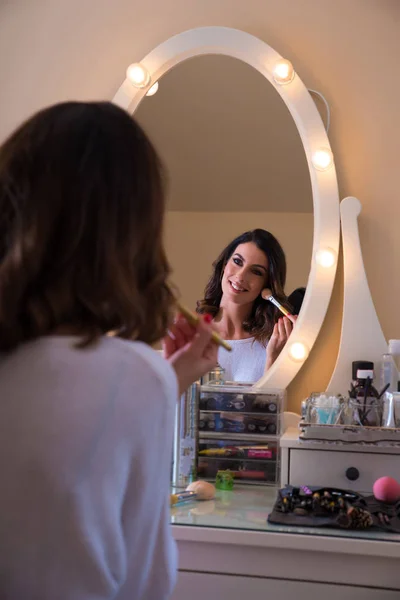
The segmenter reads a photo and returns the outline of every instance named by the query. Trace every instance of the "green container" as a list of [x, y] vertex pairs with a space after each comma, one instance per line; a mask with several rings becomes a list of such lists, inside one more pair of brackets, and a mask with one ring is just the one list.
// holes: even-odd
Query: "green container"
[[216, 476], [216, 489], [229, 491], [233, 489], [234, 483], [234, 476], [232, 472], [228, 470], [218, 470]]

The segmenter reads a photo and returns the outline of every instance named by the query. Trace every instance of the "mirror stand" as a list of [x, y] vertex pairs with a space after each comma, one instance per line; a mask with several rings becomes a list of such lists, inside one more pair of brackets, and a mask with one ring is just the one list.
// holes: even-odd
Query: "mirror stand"
[[379, 373], [383, 354], [387, 352], [387, 342], [382, 331], [369, 288], [363, 260], [359, 236], [358, 217], [361, 211], [361, 203], [356, 197], [345, 197], [340, 204], [340, 211], [343, 251], [344, 277], [344, 289], [343, 312], [340, 344], [335, 368], [326, 391], [335, 394], [340, 393], [344, 395], [348, 393], [349, 385], [351, 378], [351, 365], [354, 360], [364, 360], [374, 362], [375, 372]]

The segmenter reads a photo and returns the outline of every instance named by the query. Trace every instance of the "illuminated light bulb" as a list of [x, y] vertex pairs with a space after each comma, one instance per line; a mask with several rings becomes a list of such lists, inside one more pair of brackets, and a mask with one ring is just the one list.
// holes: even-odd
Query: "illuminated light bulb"
[[335, 265], [336, 261], [336, 252], [330, 248], [322, 248], [316, 252], [316, 262], [321, 266], [325, 268], [329, 268]]
[[294, 79], [295, 73], [293, 66], [289, 60], [281, 59], [275, 66], [273, 71], [273, 75], [274, 81], [278, 84], [282, 85], [290, 83]]
[[324, 171], [328, 169], [332, 166], [333, 162], [333, 155], [331, 151], [327, 148], [321, 148], [315, 152], [312, 156], [312, 162], [314, 166], [317, 170]]
[[141, 88], [145, 87], [149, 84], [151, 79], [150, 75], [146, 69], [139, 63], [134, 63], [129, 66], [126, 72], [126, 75], [130, 82], [136, 87]]
[[297, 362], [301, 362], [305, 360], [308, 356], [309, 352], [307, 348], [303, 343], [299, 342], [296, 342], [291, 345], [289, 350], [289, 354], [292, 359]]
[[146, 92], [146, 96], [152, 96], [157, 92], [159, 87], [159, 83], [157, 82], [151, 86], [147, 93]]

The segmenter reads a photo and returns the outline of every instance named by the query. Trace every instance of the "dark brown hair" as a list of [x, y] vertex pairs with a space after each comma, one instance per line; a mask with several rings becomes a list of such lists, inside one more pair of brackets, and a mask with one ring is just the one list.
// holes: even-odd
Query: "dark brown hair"
[[[197, 302], [197, 312], [202, 314], [208, 313], [215, 317], [218, 313], [222, 296], [222, 289], [221, 282], [226, 264], [240, 244], [252, 242], [265, 254], [268, 260], [268, 273], [266, 287], [270, 288], [274, 297], [284, 306], [290, 310], [284, 290], [286, 278], [286, 260], [284, 252], [277, 239], [268, 231], [261, 229], [257, 229], [243, 233], [235, 238], [221, 253], [213, 265], [213, 272], [204, 292], [204, 298]], [[279, 310], [272, 304], [259, 296], [254, 302], [250, 316], [243, 324], [244, 330], [251, 334], [256, 340], [265, 345], [270, 337], [274, 326], [281, 314]]]
[[168, 325], [173, 296], [167, 284], [169, 269], [162, 243], [162, 231], [164, 212], [164, 190], [161, 164], [153, 147], [142, 130], [125, 111], [108, 102], [66, 102], [40, 111], [16, 130], [0, 149], [0, 350], [11, 350], [21, 343], [53, 332], [63, 326], [75, 328], [83, 335], [83, 346], [112, 330], [121, 337], [154, 343], [163, 336]]

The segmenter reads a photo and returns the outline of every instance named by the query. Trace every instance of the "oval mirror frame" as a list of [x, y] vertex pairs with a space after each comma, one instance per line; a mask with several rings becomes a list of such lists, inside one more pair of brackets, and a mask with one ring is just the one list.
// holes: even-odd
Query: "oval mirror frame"
[[[294, 70], [293, 75], [280, 80], [275, 67], [288, 62], [265, 42], [243, 31], [222, 27], [202, 27], [177, 34], [159, 45], [143, 58], [138, 65], [144, 69], [140, 87], [136, 87], [129, 78], [125, 79], [112, 100], [117, 105], [132, 114], [151, 87], [165, 74], [176, 65], [192, 57], [210, 54], [221, 54], [239, 59], [257, 70], [274, 86], [289, 110], [300, 135], [306, 156], [312, 188], [314, 216], [314, 230], [312, 256], [306, 292], [298, 320], [288, 342], [273, 365], [255, 385], [260, 388], [271, 388], [286, 389], [307, 358], [317, 337], [325, 317], [333, 288], [337, 265], [340, 231], [339, 200], [336, 172], [329, 141], [323, 122], [307, 88]], [[331, 159], [329, 167], [325, 169], [324, 158]], [[238, 93], [246, 93], [238, 83]], [[329, 259], [321, 260], [321, 256]]]

